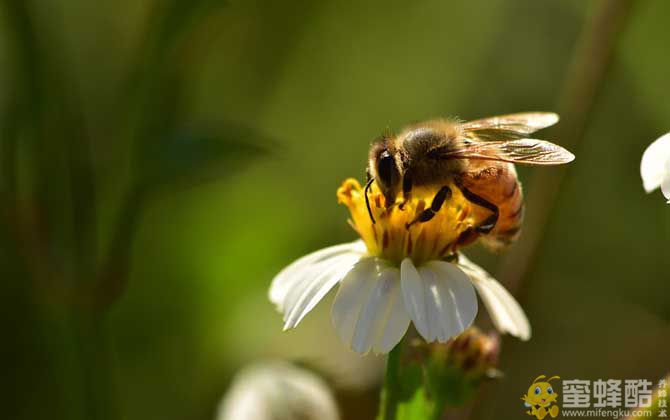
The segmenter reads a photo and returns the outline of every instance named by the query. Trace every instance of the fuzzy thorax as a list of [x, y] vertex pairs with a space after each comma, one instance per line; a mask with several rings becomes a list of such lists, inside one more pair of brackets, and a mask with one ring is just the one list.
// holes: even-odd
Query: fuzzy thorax
[[371, 210], [376, 223], [372, 222], [367, 209], [364, 189], [358, 181], [352, 178], [345, 180], [337, 192], [338, 201], [346, 205], [351, 213], [350, 223], [366, 244], [369, 254], [381, 257], [389, 261], [399, 264], [404, 258], [409, 257], [416, 265], [433, 260], [443, 260], [451, 257], [463, 241], [463, 236], [473, 231], [478, 221], [469, 204], [457, 188], [451, 185], [452, 195], [432, 219], [426, 222], [411, 224], [423, 210], [430, 206], [436, 190], [430, 188], [413, 190], [411, 198], [401, 207], [403, 196], [398, 196], [395, 203], [387, 208], [384, 197], [375, 182], [371, 186], [368, 195]]

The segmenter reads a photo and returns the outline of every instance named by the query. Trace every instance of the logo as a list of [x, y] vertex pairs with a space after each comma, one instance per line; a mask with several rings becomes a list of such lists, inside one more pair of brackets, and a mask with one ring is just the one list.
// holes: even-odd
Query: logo
[[560, 379], [560, 376], [553, 376], [543, 381], [547, 377], [544, 375], [539, 375], [530, 385], [527, 393], [521, 398], [528, 409], [527, 414], [534, 417], [539, 420], [544, 419], [548, 414], [553, 418], [557, 417], [559, 411], [559, 407], [557, 401], [558, 395], [554, 390], [550, 382], [555, 379]]
[[[530, 385], [525, 395], [521, 398], [526, 408], [526, 413], [538, 420], [556, 418], [560, 413], [561, 417], [570, 417], [607, 418], [614, 419], [646, 417], [663, 418], [668, 418], [668, 389], [670, 381], [668, 376], [659, 380], [655, 392], [653, 388], [654, 383], [647, 379], [562, 379], [558, 376], [553, 376], [547, 379], [545, 375], [539, 375]], [[559, 403], [559, 394], [555, 391], [560, 387], [561, 400]]]

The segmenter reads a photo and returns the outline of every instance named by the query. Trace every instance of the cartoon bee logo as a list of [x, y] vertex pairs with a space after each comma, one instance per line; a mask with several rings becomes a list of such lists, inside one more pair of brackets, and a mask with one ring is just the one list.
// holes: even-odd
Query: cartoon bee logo
[[544, 419], [548, 414], [553, 418], [557, 417], [559, 410], [557, 403], [558, 394], [553, 389], [549, 381], [561, 378], [558, 376], [553, 376], [545, 381], [538, 382], [547, 377], [544, 375], [539, 375], [531, 384], [526, 395], [521, 398], [524, 402], [524, 404], [529, 410], [525, 412], [529, 415], [534, 416], [539, 420]]

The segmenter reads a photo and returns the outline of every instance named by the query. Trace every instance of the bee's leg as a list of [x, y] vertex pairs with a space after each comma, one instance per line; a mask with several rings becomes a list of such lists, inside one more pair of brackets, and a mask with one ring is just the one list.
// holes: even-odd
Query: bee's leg
[[377, 223], [376, 222], [370, 205], [369, 196], [369, 190], [375, 178], [369, 177], [364, 189], [365, 199], [367, 210], [371, 221], [373, 225]]
[[489, 201], [471, 191], [458, 183], [459, 188], [466, 199], [471, 202], [492, 211], [492, 215], [485, 219], [483, 223], [476, 227], [475, 230], [479, 233], [487, 234], [488, 233], [495, 228], [497, 222], [499, 217], [499, 210], [497, 206]]
[[412, 177], [410, 172], [407, 170], [403, 176], [402, 190], [403, 192], [403, 202], [399, 206], [400, 210], [403, 210], [405, 203], [410, 200], [411, 196], [412, 184]]
[[406, 228], [409, 229], [410, 226], [418, 222], [422, 223], [431, 220], [435, 215], [441, 208], [445, 201], [452, 197], [452, 190], [448, 186], [444, 186], [437, 192], [432, 201], [430, 207], [424, 210], [410, 223], [406, 224]]

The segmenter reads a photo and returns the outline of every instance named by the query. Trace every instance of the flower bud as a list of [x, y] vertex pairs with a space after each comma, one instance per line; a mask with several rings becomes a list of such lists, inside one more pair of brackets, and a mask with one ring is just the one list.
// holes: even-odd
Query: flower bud
[[500, 372], [496, 369], [499, 351], [499, 337], [495, 331], [487, 334], [474, 327], [470, 327], [461, 334], [444, 343], [428, 343], [418, 339], [413, 341], [409, 347], [406, 356], [406, 364], [417, 363], [424, 368], [424, 382], [432, 400], [442, 401], [449, 406], [461, 406], [469, 400], [483, 380], [496, 378], [500, 376]]
[[[477, 380], [482, 379], [499, 377], [499, 373], [496, 369], [500, 347], [500, 342], [499, 335], [495, 332], [484, 333], [475, 327], [470, 327], [462, 333], [443, 345], [445, 355], [445, 363], [451, 364], [457, 366], [468, 378]], [[442, 351], [436, 345], [432, 351], [435, 353]]]

